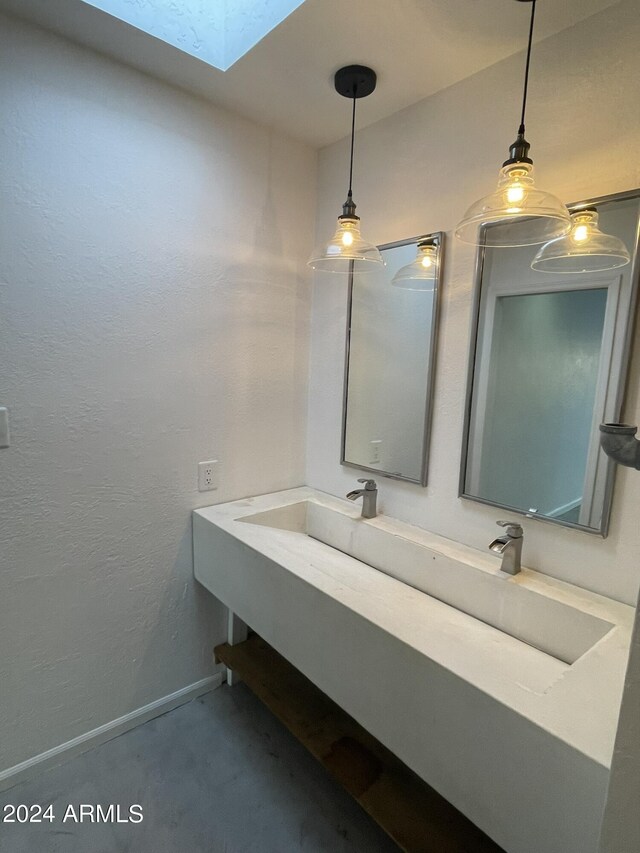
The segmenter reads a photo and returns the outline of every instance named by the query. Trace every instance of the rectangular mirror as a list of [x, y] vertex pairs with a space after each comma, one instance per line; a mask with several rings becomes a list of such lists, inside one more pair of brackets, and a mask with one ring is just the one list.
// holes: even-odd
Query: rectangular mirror
[[428, 449], [443, 246], [443, 234], [439, 232], [418, 238], [379, 246], [386, 266], [371, 273], [350, 276], [349, 286], [341, 464], [426, 486]]
[[606, 536], [609, 522], [614, 470], [599, 445], [599, 423], [606, 421], [619, 421], [629, 358], [638, 283], [638, 241], [640, 190], [570, 206], [570, 210], [590, 205], [597, 207], [600, 230], [623, 240], [631, 255], [631, 263], [608, 271], [567, 274], [536, 272], [530, 266], [540, 246], [479, 249], [460, 485], [460, 496], [505, 509]]

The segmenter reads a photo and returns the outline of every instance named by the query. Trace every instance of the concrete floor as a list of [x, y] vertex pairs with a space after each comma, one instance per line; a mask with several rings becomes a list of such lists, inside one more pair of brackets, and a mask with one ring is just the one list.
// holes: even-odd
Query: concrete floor
[[[56, 820], [50, 824], [0, 824], [0, 853], [285, 853], [325, 851], [332, 853], [397, 853], [398, 848], [242, 684], [232, 689], [225, 686], [15, 787], [0, 794], [0, 815], [6, 803], [52, 805]], [[122, 816], [133, 803], [142, 805], [144, 820], [137, 824], [61, 822], [68, 804], [120, 804]]]

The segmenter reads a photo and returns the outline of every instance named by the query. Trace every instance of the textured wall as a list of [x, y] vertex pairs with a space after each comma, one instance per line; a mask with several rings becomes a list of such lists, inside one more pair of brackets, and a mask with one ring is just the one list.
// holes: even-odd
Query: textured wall
[[[190, 510], [211, 503], [299, 485], [303, 482], [307, 368], [308, 283], [304, 263], [313, 235], [316, 157], [313, 151], [34, 28], [0, 17], [0, 218], [0, 402], [11, 409], [12, 447], [0, 453], [0, 770], [211, 674], [211, 645], [220, 637], [221, 613], [192, 579]], [[215, 493], [197, 493], [196, 463], [211, 458], [221, 459], [221, 488]]]
[[611, 769], [608, 794], [599, 847], [600, 853], [629, 853], [640, 850], [640, 812], [637, 807], [640, 800], [640, 604], [639, 600], [626, 678], [619, 723]]
[[[494, 188], [498, 170], [517, 128], [523, 57], [521, 53], [362, 131], [358, 136], [354, 192], [366, 239], [382, 243], [455, 226], [468, 204]], [[627, 0], [539, 44], [534, 52], [527, 128], [540, 184], [568, 202], [640, 186], [640, 168], [634, 152], [640, 133], [640, 114], [632, 106], [640, 101], [640, 22], [636, 0]], [[381, 506], [389, 514], [484, 550], [493, 537], [502, 512], [457, 498], [475, 251], [452, 238], [447, 243], [430, 459], [430, 477], [427, 489], [388, 480], [381, 482]], [[631, 604], [635, 603], [640, 577], [638, 526], [640, 479], [631, 471], [618, 471], [610, 536], [606, 539], [526, 520], [525, 562], [532, 567]], [[344, 319], [347, 289], [335, 276], [316, 279], [313, 305], [307, 484], [341, 496], [353, 485], [354, 471], [339, 467]], [[320, 154], [318, 236], [331, 233], [343, 197], [347, 141], [326, 148]], [[637, 336], [624, 418], [639, 423], [640, 341]]]

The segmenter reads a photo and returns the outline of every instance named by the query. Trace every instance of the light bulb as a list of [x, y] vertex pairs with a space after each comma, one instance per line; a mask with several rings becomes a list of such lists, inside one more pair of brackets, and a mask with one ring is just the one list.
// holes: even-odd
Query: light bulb
[[431, 257], [425, 255], [422, 259], [421, 263], [423, 267], [427, 268], [431, 267], [433, 262], [432, 261]]
[[528, 169], [522, 168], [521, 164], [516, 164], [506, 171], [506, 177], [509, 182], [506, 187], [506, 202], [508, 212], [512, 214], [520, 212], [520, 206], [525, 198], [525, 184], [530, 182]]
[[589, 235], [589, 231], [588, 226], [584, 224], [579, 224], [575, 229], [572, 236], [575, 242], [583, 242], [587, 240]]
[[515, 185], [517, 186], [512, 186], [507, 189], [507, 200], [509, 204], [514, 204], [522, 201], [524, 197], [524, 188], [521, 186]]
[[353, 243], [353, 234], [349, 231], [345, 231], [342, 235], [342, 242], [344, 246], [351, 246]]

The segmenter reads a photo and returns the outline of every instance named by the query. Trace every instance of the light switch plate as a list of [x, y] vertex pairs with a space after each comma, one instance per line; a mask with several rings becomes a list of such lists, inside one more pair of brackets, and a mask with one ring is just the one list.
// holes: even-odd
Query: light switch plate
[[0, 407], [0, 448], [7, 448], [10, 446], [9, 417], [8, 409], [5, 407]]

